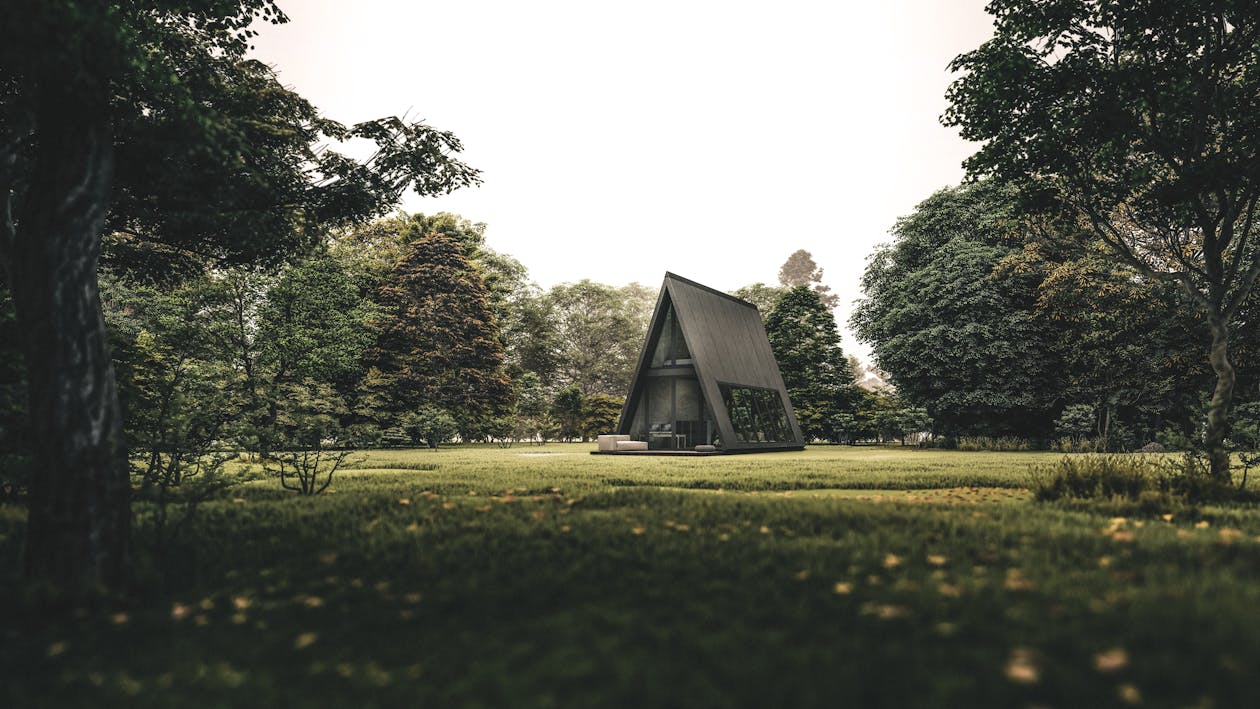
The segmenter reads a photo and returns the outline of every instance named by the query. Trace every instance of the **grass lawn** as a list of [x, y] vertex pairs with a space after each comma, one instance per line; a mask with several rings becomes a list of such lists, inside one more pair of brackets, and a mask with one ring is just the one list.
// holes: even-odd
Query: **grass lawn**
[[135, 604], [51, 621], [26, 604], [14, 578], [23, 530], [21, 509], [0, 507], [0, 706], [433, 706], [1047, 706], [1260, 707], [1260, 510], [1248, 507], [1210, 508], [1140, 519], [1034, 503], [1026, 489], [1029, 465], [1059, 457], [1040, 453], [971, 453], [820, 446], [798, 453], [696, 458], [590, 456], [591, 444], [376, 452], [336, 478], [330, 495], [300, 500], [271, 480], [253, 482], [203, 506], [172, 548], [166, 573], [154, 571], [149, 511], [139, 509], [136, 574], [144, 581]]

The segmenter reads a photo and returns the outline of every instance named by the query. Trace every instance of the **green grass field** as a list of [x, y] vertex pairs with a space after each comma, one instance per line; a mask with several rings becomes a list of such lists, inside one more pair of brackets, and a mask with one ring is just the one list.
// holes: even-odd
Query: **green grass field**
[[144, 581], [135, 604], [52, 621], [29, 606], [12, 576], [21, 544], [23, 512], [0, 507], [0, 560], [3, 564], [0, 706], [686, 706], [1051, 706], [1245, 707], [1260, 704], [1260, 509], [1227, 506], [1141, 519], [1035, 503], [1026, 489], [1030, 464], [1056, 460], [1059, 455], [819, 447], [796, 453], [700, 458], [590, 456], [591, 444], [376, 452], [336, 478], [331, 495], [299, 500], [269, 479], [252, 483], [203, 506], [172, 549], [164, 576], [154, 570], [148, 510], [139, 509], [137, 574]]

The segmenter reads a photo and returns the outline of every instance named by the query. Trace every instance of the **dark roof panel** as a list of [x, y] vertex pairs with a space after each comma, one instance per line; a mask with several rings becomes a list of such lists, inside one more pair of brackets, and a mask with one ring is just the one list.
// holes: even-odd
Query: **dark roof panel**
[[[651, 349], [659, 337], [664, 321], [664, 308], [672, 307], [694, 363], [695, 375], [708, 406], [713, 412], [726, 450], [803, 448], [803, 438], [757, 308], [750, 303], [672, 273], [666, 273], [661, 291], [618, 430], [629, 434], [632, 416], [651, 362]], [[720, 384], [731, 384], [775, 390], [780, 394], [795, 443], [738, 443], [720, 392]]]

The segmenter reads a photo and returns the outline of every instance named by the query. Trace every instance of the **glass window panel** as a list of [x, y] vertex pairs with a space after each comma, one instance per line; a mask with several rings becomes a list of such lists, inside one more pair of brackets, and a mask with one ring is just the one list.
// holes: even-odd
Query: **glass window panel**
[[736, 443], [764, 443], [797, 442], [792, 434], [787, 421], [786, 411], [782, 398], [777, 391], [770, 389], [721, 384], [720, 389], [734, 430]]

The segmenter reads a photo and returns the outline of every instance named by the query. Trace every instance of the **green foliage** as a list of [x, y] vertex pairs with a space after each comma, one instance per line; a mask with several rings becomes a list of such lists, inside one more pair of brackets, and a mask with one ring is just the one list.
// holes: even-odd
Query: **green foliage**
[[583, 436], [583, 414], [585, 397], [581, 389], [576, 385], [569, 385], [556, 393], [550, 408], [550, 413], [558, 425], [558, 435], [561, 440], [571, 441]]
[[642, 287], [634, 283], [621, 289], [585, 280], [575, 283], [559, 284], [546, 293], [546, 307], [553, 321], [558, 345], [557, 367], [555, 381], [561, 387], [576, 385], [583, 395], [602, 393], [617, 396], [626, 393], [644, 339], [654, 300], [649, 300]]
[[385, 419], [427, 404], [442, 408], [471, 424], [505, 412], [510, 402], [510, 385], [503, 369], [504, 353], [483, 278], [468, 259], [464, 246], [457, 239], [439, 232], [417, 233], [410, 231], [407, 251], [394, 267], [379, 291], [380, 317], [376, 324], [380, 336], [367, 358], [380, 371], [371, 384], [385, 407]]
[[813, 290], [803, 284], [786, 292], [765, 319], [766, 332], [803, 432], [808, 439], [840, 440], [843, 420], [838, 418], [855, 410], [859, 397], [850, 365], [840, 346], [840, 337], [834, 316]]
[[1004, 452], [1027, 451], [1032, 450], [1033, 446], [1028, 439], [1019, 437], [1009, 436], [996, 437], [988, 436], [962, 436], [949, 440], [953, 443], [944, 447], [961, 451], [981, 451]]
[[257, 314], [257, 335], [258, 365], [268, 370], [275, 381], [309, 379], [334, 385], [342, 392], [350, 391], [361, 375], [361, 360], [365, 351], [373, 342], [376, 334], [370, 326], [375, 317], [375, 308], [372, 302], [361, 297], [345, 268], [329, 254], [317, 254], [286, 267], [268, 290]]
[[1036, 274], [997, 268], [1014, 250], [1009, 237], [1019, 235], [1011, 193], [990, 182], [938, 192], [918, 206], [913, 214], [898, 221], [893, 231], [895, 240], [872, 255], [862, 279], [863, 295], [850, 322], [860, 340], [870, 344], [881, 369], [888, 373], [900, 396], [910, 404], [927, 408], [940, 432], [950, 435], [988, 435], [1045, 436], [1063, 386], [1058, 333], [1034, 312], [1038, 281]]
[[1054, 423], [1055, 431], [1058, 435], [1079, 440], [1088, 437], [1096, 431], [1097, 419], [1095, 408], [1089, 405], [1078, 405], [1067, 406]]
[[730, 292], [731, 295], [751, 303], [757, 307], [763, 319], [772, 311], [782, 297], [789, 289], [785, 287], [767, 285], [761, 282], [757, 282]]
[[1177, 457], [1154, 455], [1122, 455], [1110, 454], [1066, 456], [1056, 464], [1034, 467], [1031, 478], [1035, 498], [1040, 501], [1061, 501], [1077, 503], [1102, 503], [1115, 512], [1129, 511], [1150, 514], [1186, 509], [1190, 505], [1226, 500], [1254, 500], [1254, 493], [1244, 489], [1220, 485], [1210, 476], [1206, 460], [1196, 453], [1187, 453]]
[[602, 434], [614, 433], [625, 403], [624, 398], [598, 393], [584, 398], [581, 403], [581, 413], [580, 432], [583, 440], [590, 440]]
[[456, 419], [443, 409], [432, 405], [422, 405], [417, 410], [405, 413], [399, 417], [400, 426], [409, 436], [413, 444], [424, 444], [433, 450], [450, 441], [458, 431], [458, 425]]
[[[1260, 533], [1260, 514], [1245, 504], [1176, 509], [1172, 519], [1114, 520], [1110, 510], [1030, 502], [1026, 466], [1062, 456], [822, 446], [795, 453], [691, 459], [591, 457], [589, 445], [548, 445], [532, 456], [488, 446], [377, 452], [338, 473], [329, 494], [299, 500], [263, 480], [207, 501], [173, 550], [183, 562], [164, 588], [142, 575], [140, 595], [127, 604], [59, 621], [25, 600], [10, 579], [25, 518], [12, 505], [0, 507], [0, 624], [12, 633], [0, 647], [0, 661], [8, 670], [0, 695], [5, 706], [71, 705], [89, 694], [95, 706], [280, 704], [299, 707], [374, 702], [405, 706], [523, 705], [658, 706], [1114, 706], [1119, 684], [1132, 684], [1151, 705], [1252, 707], [1260, 696], [1252, 675], [1233, 668], [1260, 654], [1253, 537]], [[137, 538], [152, 535], [151, 504], [138, 502]], [[1010, 681], [1012, 662], [1037, 674], [1036, 684]], [[1125, 666], [1103, 673], [1099, 658], [1120, 654]], [[148, 573], [149, 545], [140, 544], [136, 566]]]
[[960, 127], [963, 137], [983, 145], [965, 164], [972, 175], [992, 176], [1017, 187], [1039, 207], [1068, 214], [1090, 226], [1079, 238], [1104, 242], [1111, 260], [1152, 280], [1177, 285], [1185, 299], [1178, 315], [1188, 323], [1201, 317], [1207, 326], [1199, 357], [1209, 363], [1216, 377], [1204, 431], [1204, 445], [1210, 454], [1213, 476], [1223, 483], [1229, 478], [1228, 428], [1237, 377], [1229, 353], [1230, 332], [1260, 276], [1254, 209], [1260, 194], [1260, 121], [1255, 110], [1260, 93], [1260, 44], [1255, 40], [1260, 11], [1255, 3], [1206, 1], [1122, 3], [1089, 0], [1069, 3], [1058, 0], [1002, 0], [987, 8], [995, 17], [995, 35], [977, 49], [957, 57], [950, 67], [963, 75], [950, 87], [945, 124]]
[[930, 430], [933, 421], [924, 407], [900, 407], [898, 408], [874, 411], [871, 415], [871, 423], [881, 441], [900, 440], [905, 446], [907, 436], [911, 434], [926, 432]]

